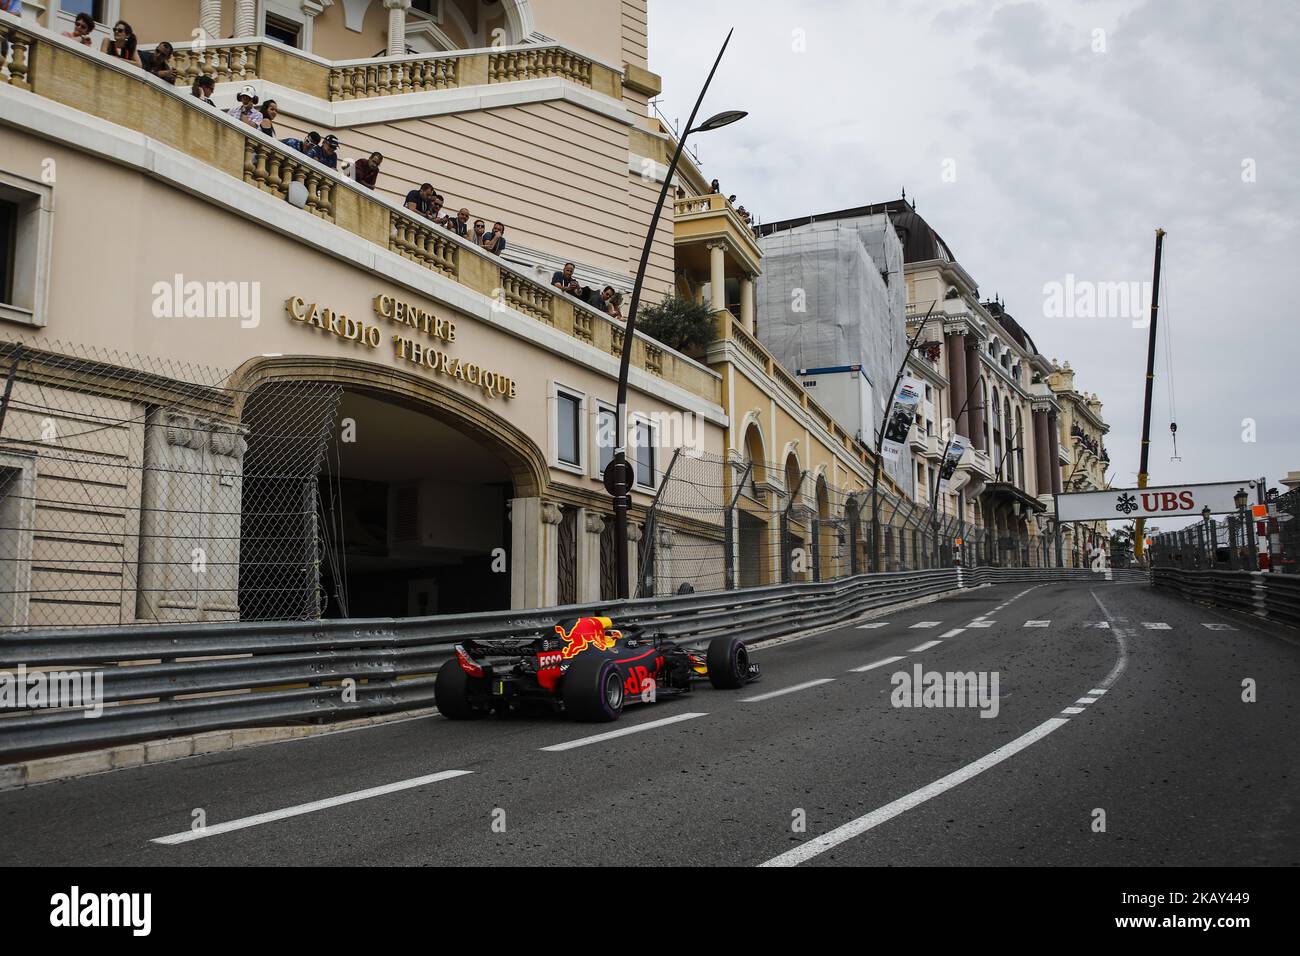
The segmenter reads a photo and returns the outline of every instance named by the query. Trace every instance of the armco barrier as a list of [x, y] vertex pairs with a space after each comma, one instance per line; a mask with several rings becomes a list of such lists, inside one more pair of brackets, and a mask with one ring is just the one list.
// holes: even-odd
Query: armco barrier
[[1171, 590], [1190, 600], [1240, 611], [1294, 626], [1300, 626], [1300, 576], [1290, 574], [1209, 569], [1197, 570], [1157, 567], [1152, 570], [1152, 581], [1155, 586]]
[[[598, 613], [698, 646], [724, 631], [751, 641], [837, 623], [876, 608], [968, 587], [1004, 582], [1099, 581], [1104, 576], [1087, 570], [949, 569], [856, 576], [832, 582], [798, 584], [542, 609], [421, 618], [304, 622], [154, 625], [16, 632], [0, 636], [0, 669], [12, 673], [19, 668], [103, 673], [103, 715], [88, 719], [81, 710], [24, 709], [0, 716], [0, 760], [9, 761], [203, 732], [308, 721], [337, 721], [434, 705], [434, 674], [458, 640], [534, 635], [549, 631], [556, 619]], [[355, 698], [345, 702], [340, 681], [355, 680]], [[1114, 580], [1146, 581], [1143, 573], [1113, 572]]]

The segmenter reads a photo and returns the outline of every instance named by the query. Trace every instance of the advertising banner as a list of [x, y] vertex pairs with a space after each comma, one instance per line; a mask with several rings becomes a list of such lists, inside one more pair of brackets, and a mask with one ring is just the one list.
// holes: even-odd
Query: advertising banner
[[900, 382], [885, 430], [882, 451], [883, 459], [892, 462], [898, 461], [920, 404], [924, 386], [921, 380], [906, 375]]
[[943, 462], [941, 464], [939, 476], [940, 480], [939, 487], [940, 492], [946, 493], [951, 479], [959, 462], [970, 445], [970, 440], [966, 436], [957, 435], [952, 438]]
[[1243, 490], [1247, 492], [1251, 503], [1255, 501], [1255, 480], [1219, 483], [1152, 487], [1141, 489], [1111, 489], [1103, 491], [1061, 494], [1056, 496], [1059, 520], [1063, 522], [1086, 520], [1121, 520], [1137, 518], [1180, 516], [1199, 517], [1208, 505], [1212, 514], [1232, 513], [1237, 510], [1233, 497]]

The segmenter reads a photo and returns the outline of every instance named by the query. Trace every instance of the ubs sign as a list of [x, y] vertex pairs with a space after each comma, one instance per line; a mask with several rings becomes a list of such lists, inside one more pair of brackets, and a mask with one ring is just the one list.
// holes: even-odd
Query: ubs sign
[[1139, 517], [1200, 516], [1208, 505], [1212, 514], [1231, 513], [1237, 510], [1233, 498], [1243, 489], [1253, 497], [1254, 480], [1222, 483], [1155, 487], [1140, 489], [1112, 489], [1104, 491], [1063, 494], [1056, 496], [1057, 512], [1060, 521], [1100, 520], [1120, 520]]

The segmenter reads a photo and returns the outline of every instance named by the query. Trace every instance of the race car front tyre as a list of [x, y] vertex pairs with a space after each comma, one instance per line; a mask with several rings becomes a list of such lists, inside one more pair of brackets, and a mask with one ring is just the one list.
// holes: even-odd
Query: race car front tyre
[[749, 664], [748, 653], [743, 641], [736, 637], [728, 635], [720, 635], [711, 640], [708, 647], [706, 659], [708, 677], [713, 687], [721, 689], [736, 689], [746, 685], [749, 675]]
[[611, 659], [592, 654], [585, 654], [570, 665], [564, 676], [562, 690], [565, 708], [572, 718], [582, 721], [605, 722], [616, 720], [621, 714], [624, 704], [624, 691], [623, 680], [618, 668]]
[[474, 704], [470, 697], [486, 693], [486, 681], [482, 678], [473, 678], [464, 671], [458, 660], [454, 658], [443, 663], [438, 672], [435, 683], [435, 703], [440, 713], [451, 720], [462, 720], [473, 719], [483, 716], [487, 710]]

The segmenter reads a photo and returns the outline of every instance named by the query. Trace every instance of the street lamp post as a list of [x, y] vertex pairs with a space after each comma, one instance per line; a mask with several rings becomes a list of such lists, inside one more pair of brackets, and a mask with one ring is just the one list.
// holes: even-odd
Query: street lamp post
[[1249, 500], [1248, 492], [1242, 487], [1234, 494], [1233, 501], [1237, 510], [1238, 526], [1242, 533], [1242, 543], [1239, 550], [1234, 540], [1232, 546], [1242, 564], [1242, 570], [1250, 570], [1246, 565], [1246, 558], [1247, 540], [1245, 510]]
[[697, 126], [692, 125], [734, 30], [729, 32], [696, 101], [667, 170], [645, 240], [636, 275], [626, 319], [626, 328], [621, 355], [616, 406], [616, 445], [614, 455], [604, 474], [605, 487], [612, 497], [615, 518], [614, 539], [618, 598], [629, 598], [628, 525], [633, 477], [626, 455], [626, 408], [629, 371], [635, 332], [635, 320], [648, 260], [672, 179], [689, 134], [717, 129], [735, 122], [747, 115], [745, 111], [728, 111], [716, 114]]
[[1213, 566], [1216, 550], [1213, 531], [1212, 518], [1212, 513], [1210, 508], [1207, 504], [1201, 511], [1204, 524], [1205, 534], [1207, 545], [1207, 559], [1211, 567]]
[[880, 538], [880, 522], [878, 488], [882, 467], [881, 459], [884, 436], [887, 427], [894, 400], [905, 371], [908, 358], [916, 348], [922, 333], [930, 318], [937, 301], [935, 299], [909, 342], [888, 397], [882, 420], [876, 434], [871, 494], [872, 506], [872, 557], [871, 568], [872, 572], [879, 572], [882, 554]]

